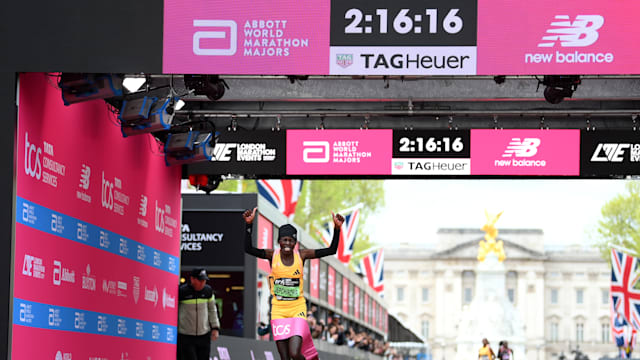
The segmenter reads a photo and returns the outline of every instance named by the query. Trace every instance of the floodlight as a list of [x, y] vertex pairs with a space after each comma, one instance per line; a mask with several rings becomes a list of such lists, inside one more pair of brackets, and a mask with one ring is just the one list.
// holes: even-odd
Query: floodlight
[[122, 121], [122, 132], [124, 137], [141, 134], [167, 130], [170, 128], [173, 121], [176, 103], [180, 101], [177, 97], [170, 96], [163, 99], [157, 100], [153, 97], [154, 101], [151, 104], [146, 117], [140, 116], [129, 121]]
[[212, 160], [213, 148], [215, 146], [214, 135], [210, 132], [202, 132], [192, 130], [182, 133], [172, 133], [168, 135], [164, 148], [165, 156], [165, 161], [167, 166], [185, 164], [201, 161], [208, 161]]
[[125, 76], [123, 83], [124, 88], [130, 93], [136, 92], [137, 91], [146, 83], [146, 79], [145, 77], [135, 76]]
[[550, 75], [544, 77], [541, 83], [546, 86], [544, 93], [545, 100], [552, 104], [557, 104], [563, 101], [565, 97], [572, 97], [573, 93], [581, 82], [580, 76], [576, 75]]
[[225, 92], [225, 88], [229, 88], [225, 81], [214, 75], [184, 75], [185, 86], [189, 89], [193, 90], [195, 95], [205, 95], [212, 101], [216, 101], [223, 97]]
[[62, 91], [63, 104], [68, 105], [80, 102], [98, 99], [105, 99], [122, 95], [122, 79], [119, 75], [105, 74], [69, 73], [62, 73], [58, 85]]
[[216, 189], [220, 184], [223, 180], [218, 174], [218, 176], [202, 174], [195, 175], [189, 175], [189, 180], [190, 184], [196, 188], [196, 190], [201, 190], [208, 194]]
[[119, 118], [123, 124], [124, 123], [128, 124], [136, 121], [148, 119], [151, 108], [153, 104], [157, 101], [157, 97], [145, 96], [143, 97], [131, 100], [124, 100], [122, 106], [118, 119]]

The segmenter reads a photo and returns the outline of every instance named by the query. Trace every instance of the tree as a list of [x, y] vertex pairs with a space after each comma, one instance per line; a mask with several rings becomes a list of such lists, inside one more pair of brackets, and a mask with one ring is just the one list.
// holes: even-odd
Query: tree
[[640, 181], [630, 181], [625, 184], [626, 193], [620, 194], [616, 196], [605, 204], [601, 210], [602, 218], [598, 223], [596, 231], [602, 240], [597, 243], [597, 245], [605, 259], [610, 260], [609, 250], [611, 245], [617, 245], [633, 251], [637, 254], [640, 254]]
[[[257, 186], [254, 180], [225, 180], [220, 183], [217, 189], [218, 191], [233, 192], [249, 193], [253, 192], [257, 192]], [[240, 192], [238, 190], [240, 186]]]

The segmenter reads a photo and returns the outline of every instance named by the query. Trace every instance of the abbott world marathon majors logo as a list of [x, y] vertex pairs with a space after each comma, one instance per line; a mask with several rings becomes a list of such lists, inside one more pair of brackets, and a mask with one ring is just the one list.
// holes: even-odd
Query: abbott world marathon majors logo
[[529, 53], [525, 53], [525, 63], [538, 64], [550, 63], [557, 64], [588, 64], [613, 63], [614, 59], [614, 54], [610, 52], [589, 52], [586, 48], [596, 43], [599, 37], [599, 33], [605, 24], [605, 18], [600, 15], [577, 15], [573, 18], [568, 15], [556, 15], [548, 27], [537, 46], [541, 50], [547, 48], [552, 48], [556, 51], [545, 52]]
[[[309, 48], [309, 38], [289, 37], [287, 25], [288, 20], [280, 19], [255, 19], [243, 21], [242, 29], [244, 39], [241, 50], [244, 57], [281, 57], [290, 56], [295, 48]], [[234, 56], [238, 52], [239, 38], [238, 22], [231, 20], [199, 20], [193, 20], [194, 33], [193, 38], [193, 53], [198, 56]]]
[[210, 242], [215, 243], [222, 242], [224, 237], [224, 233], [207, 233], [191, 232], [190, 225], [185, 223], [181, 228], [181, 251], [202, 251], [202, 243]]
[[359, 149], [360, 141], [341, 140], [343, 141], [303, 141], [303, 162], [308, 163], [360, 163], [362, 159], [371, 158], [373, 154], [369, 151], [360, 151]]
[[494, 160], [494, 166], [499, 167], [544, 167], [547, 165], [545, 160], [529, 159], [538, 153], [538, 148], [541, 143], [541, 138], [523, 138], [513, 137], [502, 155], [502, 159], [498, 159]]

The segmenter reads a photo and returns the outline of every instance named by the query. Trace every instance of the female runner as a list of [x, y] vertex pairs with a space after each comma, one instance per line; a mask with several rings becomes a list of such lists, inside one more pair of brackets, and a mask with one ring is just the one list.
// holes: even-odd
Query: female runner
[[307, 307], [303, 292], [303, 264], [306, 259], [319, 258], [335, 254], [338, 247], [341, 227], [345, 218], [339, 214], [332, 214], [334, 229], [333, 237], [330, 247], [319, 249], [306, 249], [296, 250], [297, 236], [297, 231], [294, 226], [287, 224], [279, 227], [278, 242], [280, 249], [259, 249], [252, 246], [251, 241], [252, 224], [256, 215], [257, 208], [243, 212], [243, 217], [246, 223], [245, 246], [245, 252], [256, 257], [269, 260], [271, 264], [271, 273], [269, 278], [272, 297], [271, 320], [271, 326], [273, 334], [281, 360], [308, 360], [317, 359], [317, 354], [310, 335], [306, 314]]

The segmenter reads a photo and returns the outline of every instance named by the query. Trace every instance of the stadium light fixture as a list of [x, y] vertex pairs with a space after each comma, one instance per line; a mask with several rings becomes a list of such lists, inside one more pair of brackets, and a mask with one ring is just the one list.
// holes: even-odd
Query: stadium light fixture
[[581, 83], [580, 75], [548, 75], [543, 78], [541, 83], [546, 86], [544, 90], [544, 96], [546, 101], [552, 104], [557, 104], [563, 101], [567, 97], [572, 97], [573, 93]]
[[122, 77], [118, 75], [110, 74], [69, 73], [61, 73], [59, 80], [58, 85], [62, 92], [62, 98], [65, 105], [98, 99], [106, 99], [123, 95]]
[[176, 133], [170, 133], [167, 138], [164, 149], [166, 166], [185, 164], [202, 161], [211, 161], [215, 142], [215, 138], [213, 132], [202, 132], [194, 130], [189, 130], [188, 132]]

